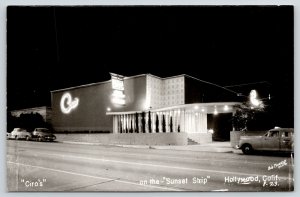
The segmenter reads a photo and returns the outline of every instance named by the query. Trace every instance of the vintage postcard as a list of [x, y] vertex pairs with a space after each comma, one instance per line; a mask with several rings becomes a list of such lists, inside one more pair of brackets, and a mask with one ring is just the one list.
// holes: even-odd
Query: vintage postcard
[[294, 6], [98, 6], [7, 6], [7, 131], [6, 150], [7, 192], [70, 192], [95, 191], [99, 192], [144, 191], [206, 191], [289, 192], [294, 190]]

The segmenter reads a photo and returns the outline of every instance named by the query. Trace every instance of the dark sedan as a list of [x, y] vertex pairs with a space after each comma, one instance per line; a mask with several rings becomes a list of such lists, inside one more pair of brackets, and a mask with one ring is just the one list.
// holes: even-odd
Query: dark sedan
[[53, 134], [52, 134], [50, 130], [46, 128], [35, 128], [33, 132], [32, 133], [32, 138], [33, 140], [42, 141], [54, 141], [56, 138], [57, 137]]

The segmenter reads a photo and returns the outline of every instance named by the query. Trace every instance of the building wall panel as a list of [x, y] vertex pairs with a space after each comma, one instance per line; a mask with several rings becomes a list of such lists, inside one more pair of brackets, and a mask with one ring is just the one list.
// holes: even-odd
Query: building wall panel
[[[112, 116], [106, 116], [107, 107], [114, 111], [143, 110], [145, 105], [146, 85], [146, 77], [143, 76], [126, 79], [124, 80], [125, 94], [125, 105], [120, 105], [112, 103], [111, 96], [113, 91], [112, 86], [110, 81], [88, 86], [72, 88], [59, 91], [52, 91], [52, 100], [53, 118], [52, 123], [55, 130], [60, 131], [108, 131], [112, 132], [113, 123]], [[70, 93], [73, 99], [78, 97], [79, 101], [78, 107], [73, 110], [68, 114], [65, 114], [61, 111], [60, 102], [64, 93]]]

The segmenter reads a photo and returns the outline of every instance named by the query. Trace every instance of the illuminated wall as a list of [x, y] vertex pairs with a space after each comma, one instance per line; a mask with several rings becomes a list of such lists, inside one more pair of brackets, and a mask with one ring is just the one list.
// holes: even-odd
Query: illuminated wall
[[207, 83], [197, 80], [185, 75], [180, 75], [166, 78], [162, 78], [149, 74], [143, 74], [124, 78], [124, 97], [125, 103], [115, 104], [112, 86], [111, 81], [102, 82], [98, 83], [85, 85], [51, 92], [52, 100], [52, 107], [53, 113], [52, 122], [53, 126], [56, 131], [108, 131], [112, 132], [113, 128], [113, 120], [112, 116], [106, 115], [106, 112], [124, 112], [147, 111], [171, 106], [175, 106], [192, 103], [217, 102], [222, 101], [233, 100], [228, 95], [228, 91], [219, 88]]
[[155, 109], [163, 107], [171, 106], [184, 104], [185, 102], [184, 97], [185, 99], [184, 87], [185, 77], [182, 75], [173, 77], [165, 78], [159, 78], [155, 76], [151, 75], [147, 75], [147, 92], [148, 104], [148, 108], [150, 107], [153, 109]]
[[172, 77], [164, 79], [163, 87], [164, 97], [163, 102], [163, 106], [172, 106], [176, 105], [185, 104], [184, 96], [185, 96], [184, 86], [185, 80], [184, 81], [185, 77], [183, 76], [179, 76], [177, 77]]
[[[52, 103], [53, 115], [52, 122], [53, 126], [56, 131], [108, 131], [112, 132], [112, 117], [105, 114], [108, 108], [113, 111], [143, 110], [145, 105], [146, 85], [146, 76], [138, 76], [136, 77], [130, 77], [124, 80], [125, 91], [124, 92], [126, 96], [125, 101], [126, 101], [125, 105], [117, 105], [112, 103], [112, 86], [111, 81], [104, 82], [87, 85], [61, 90], [53, 91], [51, 92], [52, 98]], [[68, 113], [64, 113], [64, 110], [61, 109], [61, 105], [68, 109], [73, 103], [73, 108]], [[78, 98], [78, 104], [71, 102]], [[68, 96], [65, 95], [70, 95], [71, 97], [70, 103]]]

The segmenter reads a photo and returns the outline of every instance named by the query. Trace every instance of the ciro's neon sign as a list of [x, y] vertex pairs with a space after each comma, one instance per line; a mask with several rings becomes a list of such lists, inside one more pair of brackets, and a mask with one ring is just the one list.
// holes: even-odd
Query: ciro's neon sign
[[65, 93], [61, 98], [60, 105], [61, 111], [66, 114], [69, 114], [73, 109], [77, 108], [77, 107], [79, 103], [79, 99], [77, 98], [72, 99], [72, 97], [70, 93]]

